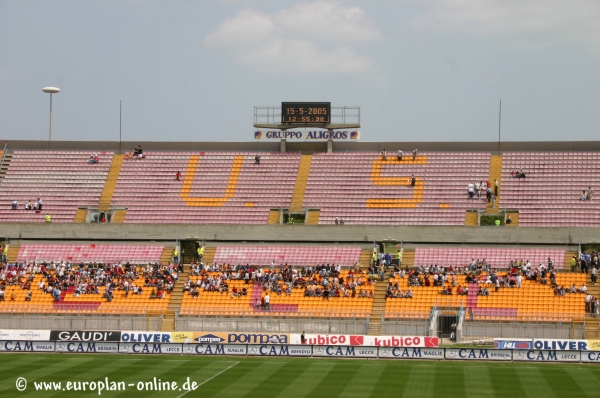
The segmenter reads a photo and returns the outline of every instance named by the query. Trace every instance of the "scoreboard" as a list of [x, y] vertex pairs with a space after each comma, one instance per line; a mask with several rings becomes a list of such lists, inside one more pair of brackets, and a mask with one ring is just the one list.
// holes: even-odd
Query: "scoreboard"
[[288, 124], [305, 123], [310, 124], [327, 124], [331, 123], [331, 102], [282, 102], [281, 111], [281, 124]]

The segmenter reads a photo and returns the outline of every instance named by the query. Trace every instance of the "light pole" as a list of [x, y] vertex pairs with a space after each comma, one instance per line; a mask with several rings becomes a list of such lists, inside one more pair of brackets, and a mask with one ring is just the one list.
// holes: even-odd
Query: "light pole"
[[49, 141], [51, 141], [52, 137], [52, 94], [61, 92], [60, 91], [60, 89], [56, 87], [45, 87], [41, 90], [44, 92], [50, 94], [50, 116], [49, 137]]

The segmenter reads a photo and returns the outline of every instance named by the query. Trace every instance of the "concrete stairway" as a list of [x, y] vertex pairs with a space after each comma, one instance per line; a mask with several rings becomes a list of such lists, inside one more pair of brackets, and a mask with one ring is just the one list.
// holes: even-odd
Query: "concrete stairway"
[[369, 266], [371, 262], [372, 254], [372, 250], [370, 249], [362, 249], [359, 259], [359, 263], [363, 269], [368, 269]]
[[305, 224], [310, 225], [318, 225], [319, 220], [320, 216], [320, 210], [309, 210], [306, 215]]
[[502, 163], [502, 155], [492, 155], [490, 161], [490, 171], [489, 180], [492, 185], [492, 192], [494, 192], [494, 179], [496, 179], [499, 185], [498, 190], [498, 195], [495, 202], [495, 204], [492, 208], [492, 204], [487, 204], [486, 212], [495, 214], [499, 212], [499, 201], [501, 193], [501, 185]]
[[273, 225], [277, 225], [280, 224], [280, 211], [278, 210], [271, 210], [268, 217], [267, 224]]
[[174, 248], [170, 246], [168, 246], [163, 249], [163, 251], [160, 261], [161, 264], [167, 264], [171, 262], [172, 261], [172, 257], [174, 250]]
[[177, 310], [181, 308], [183, 300], [184, 294], [183, 287], [189, 276], [190, 265], [184, 265], [184, 271], [179, 274], [179, 278], [175, 285], [173, 290], [170, 296], [169, 304], [167, 310], [164, 315], [161, 330], [167, 332], [175, 330], [175, 314]]
[[113, 158], [111, 165], [109, 169], [106, 181], [101, 195], [98, 206], [98, 210], [105, 211], [110, 209], [110, 206], [114, 192], [124, 159], [124, 155], [120, 154], [116, 154]]
[[84, 223], [86, 222], [87, 210], [83, 208], [82, 209], [78, 209], [75, 215], [73, 223]]
[[312, 155], [302, 155], [300, 162], [296, 181], [294, 189], [290, 206], [290, 212], [295, 212], [297, 213], [302, 212], [302, 207], [307, 184], [312, 160]]
[[210, 264], [213, 262], [216, 251], [216, 247], [205, 247], [204, 250], [203, 260], [202, 260], [204, 264]]
[[10, 244], [8, 248], [7, 259], [9, 263], [13, 263], [16, 262], [20, 248], [20, 245], [14, 245]]
[[[0, 164], [0, 179], [1, 181], [4, 177], [6, 173], [12, 158], [12, 153], [8, 153], [8, 150], [4, 155], [4, 160], [2, 164]], [[2, 157], [2, 151], [0, 151], [0, 160]]]
[[386, 292], [387, 286], [389, 282], [389, 277], [386, 273], [384, 280], [377, 282], [376, 288], [374, 294], [374, 298], [373, 305], [369, 322], [368, 335], [381, 335], [381, 327], [382, 317], [385, 312], [386, 302]]
[[578, 253], [576, 252], [572, 252], [568, 251], [565, 253], [564, 264], [564, 270], [568, 272], [570, 272], [571, 268], [571, 260], [574, 256], [577, 257]]
[[412, 268], [416, 265], [414, 264], [415, 254], [415, 250], [413, 249], [405, 249], [403, 253], [402, 263], [402, 267], [407, 267]]

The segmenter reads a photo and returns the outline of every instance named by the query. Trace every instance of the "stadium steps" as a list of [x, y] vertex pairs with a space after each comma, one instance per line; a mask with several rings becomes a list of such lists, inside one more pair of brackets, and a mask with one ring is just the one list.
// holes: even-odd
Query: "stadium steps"
[[290, 212], [298, 213], [301, 212], [308, 180], [312, 159], [312, 155], [302, 155], [299, 166], [295, 184], [290, 205]]
[[362, 249], [359, 259], [359, 263], [362, 268], [366, 270], [369, 266], [371, 262], [372, 254], [372, 250], [370, 249]]
[[517, 212], [508, 212], [505, 214], [509, 215], [513, 223], [505, 225], [508, 227], [515, 227], [519, 225], [519, 213]]
[[381, 335], [381, 327], [382, 317], [385, 311], [386, 305], [386, 288], [389, 281], [389, 278], [386, 272], [384, 280], [377, 282], [376, 288], [375, 288], [373, 304], [370, 317], [368, 331], [367, 335]]
[[413, 249], [406, 250], [406, 248], [403, 252], [402, 259], [402, 266], [411, 268], [414, 267], [415, 254], [415, 250]]
[[114, 210], [111, 220], [111, 223], [115, 224], [118, 223], [124, 223], [127, 212], [127, 209], [120, 209], [118, 210]]
[[565, 253], [564, 266], [564, 270], [570, 272], [571, 270], [571, 259], [578, 256], [578, 253], [576, 252], [568, 251]]
[[318, 225], [319, 220], [320, 216], [320, 210], [308, 210], [306, 217], [306, 219], [305, 224], [310, 225]]
[[164, 332], [171, 332], [175, 331], [175, 312], [176, 311], [168, 309], [163, 315], [163, 319], [161, 325], [161, 331]]
[[270, 210], [267, 222], [267, 224], [273, 225], [277, 225], [280, 224], [280, 211], [278, 210]]
[[9, 245], [8, 248], [7, 259], [9, 263], [13, 263], [16, 262], [20, 249], [20, 245]]
[[212, 264], [213, 261], [215, 256], [216, 251], [217, 247], [206, 247], [205, 245], [204, 252], [204, 253], [202, 261], [204, 264]]
[[108, 173], [106, 180], [99, 202], [98, 206], [98, 210], [103, 211], [109, 210], [112, 199], [116, 186], [117, 182], [122, 166], [124, 158], [124, 154], [117, 154], [119, 155], [114, 155]]
[[165, 247], [161, 256], [160, 261], [161, 264], [168, 264], [172, 261], [172, 257], [174, 250], [174, 248], [172, 247]]
[[[12, 154], [7, 152], [4, 155], [4, 159], [1, 165], [0, 166], [0, 179], [1, 181], [4, 177], [8, 169], [10, 162], [12, 158]], [[1, 150], [0, 152], [0, 160], [2, 157], [3, 152]]]
[[77, 210], [77, 211], [74, 218], [74, 223], [85, 223], [87, 214], [87, 210], [83, 208], [81, 208]]
[[468, 211], [466, 212], [465, 221], [465, 226], [478, 226], [479, 222], [478, 212], [476, 211]]
[[492, 185], [492, 193], [494, 190], [494, 178], [498, 181], [499, 185], [498, 190], [498, 195], [495, 202], [495, 205], [492, 207], [491, 203], [487, 204], [486, 213], [492, 213], [497, 214], [499, 211], [499, 202], [501, 190], [501, 185], [502, 163], [502, 155], [492, 155], [490, 161], [490, 171], [489, 180]]
[[161, 331], [175, 331], [175, 315], [176, 311], [182, 307], [183, 300], [184, 294], [183, 288], [189, 276], [190, 265], [184, 265], [184, 271], [179, 274], [179, 279], [175, 284], [172, 292], [171, 292], [169, 304], [164, 316], [161, 328]]

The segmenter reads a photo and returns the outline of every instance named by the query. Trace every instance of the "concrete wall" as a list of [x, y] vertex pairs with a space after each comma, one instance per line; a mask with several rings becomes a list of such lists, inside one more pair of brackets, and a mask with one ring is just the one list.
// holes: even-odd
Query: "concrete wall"
[[217, 241], [280, 242], [346, 242], [350, 243], [392, 240], [416, 243], [487, 244], [532, 244], [565, 245], [585, 242], [600, 241], [600, 228], [529, 228], [422, 226], [375, 226], [283, 225], [235, 225], [213, 224], [191, 225], [159, 224], [84, 224], [2, 223], [0, 227], [0, 237], [11, 237], [14, 241], [19, 239], [30, 240], [62, 240], [78, 241], [112, 240], [117, 241], [129, 240], [170, 241], [189, 237]]
[[97, 330], [101, 331], [120, 330], [150, 330], [152, 331], [161, 330], [162, 322], [162, 316], [112, 316], [108, 315], [44, 314], [0, 314], [0, 329], [42, 329], [65, 330], [85, 330], [92, 331]]
[[403, 321], [389, 321], [387, 320], [382, 323], [381, 335], [412, 336], [424, 336], [429, 335], [428, 325], [429, 327], [428, 321], [409, 321], [411, 320]]
[[309, 319], [283, 319], [266, 317], [262, 318], [251, 317], [247, 318], [198, 317], [191, 317], [183, 316], [177, 317], [175, 327], [177, 331], [236, 332], [288, 333], [300, 333], [304, 332], [308, 333], [331, 334], [366, 334], [368, 328], [366, 319], [358, 320], [328, 319], [319, 318]]
[[[531, 339], [536, 338], [540, 339], [545, 338], [570, 339], [572, 336], [572, 327], [571, 323], [564, 323], [560, 324], [552, 323], [545, 324], [525, 323], [518, 322], [512, 323], [496, 323], [474, 322], [463, 322], [462, 340], [504, 338], [526, 338]], [[573, 336], [577, 339], [584, 338], [584, 327], [576, 324]]]

